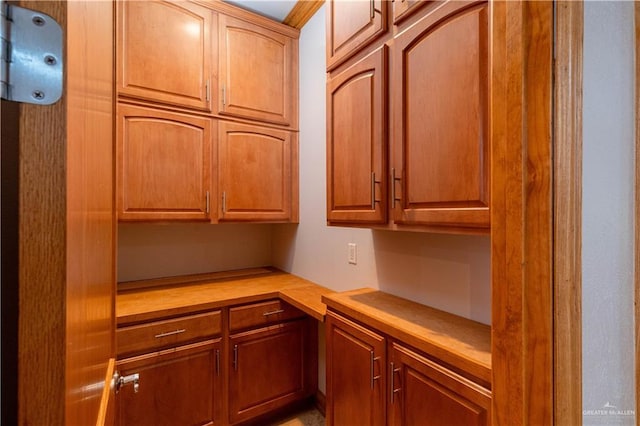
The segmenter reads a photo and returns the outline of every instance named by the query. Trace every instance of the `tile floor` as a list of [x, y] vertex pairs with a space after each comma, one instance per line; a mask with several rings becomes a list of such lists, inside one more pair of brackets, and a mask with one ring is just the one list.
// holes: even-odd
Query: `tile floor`
[[325, 420], [321, 413], [315, 408], [309, 408], [307, 409], [296, 413], [272, 423], [268, 426], [325, 426]]

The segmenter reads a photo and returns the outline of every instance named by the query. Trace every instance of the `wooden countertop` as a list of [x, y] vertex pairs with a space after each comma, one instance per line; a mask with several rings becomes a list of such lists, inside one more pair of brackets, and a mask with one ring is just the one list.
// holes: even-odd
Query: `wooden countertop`
[[324, 294], [322, 298], [326, 305], [391, 337], [402, 341], [414, 347], [482, 380], [489, 386], [491, 382], [491, 330], [489, 326], [473, 321], [376, 290], [366, 288], [340, 293]]
[[136, 282], [120, 283], [116, 300], [116, 316], [118, 326], [203, 311], [231, 305], [254, 302], [274, 298], [280, 298], [320, 321], [324, 321], [326, 306], [321, 300], [322, 296], [333, 292], [308, 280], [271, 268], [257, 268], [227, 273], [207, 274]]

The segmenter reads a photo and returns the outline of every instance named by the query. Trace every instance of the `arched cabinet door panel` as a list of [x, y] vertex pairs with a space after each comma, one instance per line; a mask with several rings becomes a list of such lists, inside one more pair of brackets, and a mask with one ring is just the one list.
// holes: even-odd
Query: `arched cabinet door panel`
[[329, 79], [327, 83], [327, 221], [332, 224], [347, 223], [387, 223], [387, 162], [386, 111], [386, 65], [387, 47], [383, 46], [365, 58]]
[[326, 48], [327, 68], [331, 70], [355, 54], [362, 48], [382, 35], [387, 32], [387, 12], [388, 2], [384, 0], [353, 1], [349, 0], [328, 1], [326, 24], [327, 28], [327, 44]]
[[297, 126], [297, 43], [297, 39], [267, 29], [258, 25], [225, 15], [219, 15], [219, 80], [220, 90], [218, 108], [220, 114], [250, 119], [295, 127]]
[[490, 159], [489, 134], [489, 4], [485, 2], [457, 2], [451, 1], [427, 14], [418, 22], [395, 38], [392, 50], [391, 108], [392, 136], [391, 187], [393, 219], [398, 224], [421, 225], [434, 225], [488, 228], [490, 199], [489, 188]]
[[295, 220], [293, 212], [297, 212], [297, 206], [292, 209], [292, 205], [297, 199], [297, 176], [294, 172], [297, 168], [297, 134], [282, 130], [237, 123], [221, 121], [219, 125], [218, 156], [218, 217], [219, 221], [267, 221], [286, 222]]
[[158, 1], [117, 1], [116, 5], [117, 9], [117, 67], [116, 84], [118, 95], [211, 112], [212, 44], [216, 35], [211, 32], [214, 13], [208, 9], [190, 2]]
[[196, 220], [207, 220], [209, 216], [210, 192], [211, 144], [213, 120], [206, 118], [126, 105], [118, 105], [117, 122], [117, 187], [118, 219], [123, 220], [171, 220], [175, 219]]

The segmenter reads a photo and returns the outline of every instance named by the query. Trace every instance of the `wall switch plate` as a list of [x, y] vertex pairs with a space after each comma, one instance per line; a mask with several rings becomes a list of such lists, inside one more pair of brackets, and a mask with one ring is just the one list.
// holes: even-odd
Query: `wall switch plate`
[[357, 245], [354, 243], [348, 243], [348, 263], [351, 264], [357, 264]]

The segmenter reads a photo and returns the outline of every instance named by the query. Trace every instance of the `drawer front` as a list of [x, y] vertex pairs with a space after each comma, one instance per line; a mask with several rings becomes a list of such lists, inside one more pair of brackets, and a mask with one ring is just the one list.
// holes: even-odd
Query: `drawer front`
[[270, 301], [235, 307], [231, 308], [229, 312], [229, 327], [231, 332], [254, 327], [259, 327], [270, 324], [289, 320], [304, 317], [305, 313], [285, 302], [280, 300], [270, 300]]
[[117, 356], [121, 359], [123, 355], [131, 355], [135, 353], [142, 353], [217, 336], [221, 334], [221, 311], [215, 311], [206, 313], [126, 327], [118, 328], [116, 332]]

